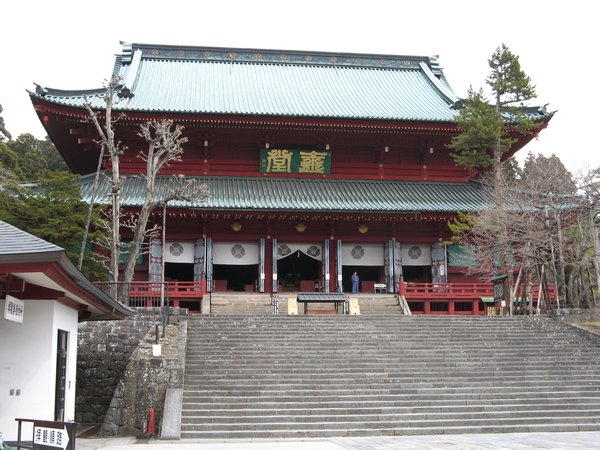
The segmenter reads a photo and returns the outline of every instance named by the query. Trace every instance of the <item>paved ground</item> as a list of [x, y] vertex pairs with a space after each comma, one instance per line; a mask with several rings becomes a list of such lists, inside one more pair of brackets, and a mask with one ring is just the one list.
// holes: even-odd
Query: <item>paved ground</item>
[[452, 435], [444, 436], [369, 437], [314, 439], [258, 440], [190, 440], [168, 441], [153, 440], [147, 441], [130, 438], [103, 438], [77, 439], [76, 450], [141, 450], [146, 447], [150, 450], [168, 449], [175, 450], [190, 450], [194, 449], [213, 450], [369, 450], [422, 449], [426, 450], [441, 449], [467, 450], [488, 449], [600, 449], [600, 432], [576, 432], [572, 433], [525, 433]]

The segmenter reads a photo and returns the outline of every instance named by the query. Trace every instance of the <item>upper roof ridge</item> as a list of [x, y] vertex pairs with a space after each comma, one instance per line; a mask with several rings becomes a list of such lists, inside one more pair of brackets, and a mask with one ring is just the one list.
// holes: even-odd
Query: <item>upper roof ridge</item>
[[121, 58], [122, 65], [131, 63], [136, 50], [141, 50], [143, 59], [169, 59], [176, 60], [271, 64], [322, 66], [357, 67], [387, 69], [411, 69], [418, 70], [421, 63], [427, 64], [435, 75], [441, 75], [441, 70], [436, 56], [424, 56], [354, 53], [313, 51], [239, 48], [214, 47], [198, 46], [179, 46], [173, 45], [129, 43], [122, 42], [123, 50]]

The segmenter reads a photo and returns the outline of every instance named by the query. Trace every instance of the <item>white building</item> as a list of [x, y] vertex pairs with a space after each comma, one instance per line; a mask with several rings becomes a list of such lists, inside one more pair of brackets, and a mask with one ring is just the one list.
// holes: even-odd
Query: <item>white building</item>
[[[5, 440], [17, 440], [17, 418], [57, 421], [72, 421], [74, 417], [77, 346], [77, 323], [83, 320], [118, 319], [131, 315], [131, 311], [99, 290], [78, 270], [68, 260], [63, 249], [0, 221], [0, 430]], [[31, 423], [23, 427], [23, 439], [31, 440]]]

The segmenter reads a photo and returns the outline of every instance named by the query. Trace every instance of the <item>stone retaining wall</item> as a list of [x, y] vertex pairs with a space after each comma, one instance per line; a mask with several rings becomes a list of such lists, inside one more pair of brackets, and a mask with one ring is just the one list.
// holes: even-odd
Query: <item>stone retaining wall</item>
[[156, 312], [149, 312], [141, 309], [136, 312], [135, 316], [125, 320], [86, 322], [80, 323], [78, 329], [78, 348], [75, 422], [96, 424], [103, 422], [117, 385], [122, 376], [131, 355], [137, 347], [140, 341], [147, 333], [150, 327], [159, 320]]
[[[152, 346], [155, 342], [156, 324], [162, 324], [161, 309], [138, 308], [134, 317], [119, 321], [103, 321], [80, 323], [79, 328], [77, 375], [77, 386], [75, 420], [80, 423], [93, 424], [103, 424], [101, 432], [106, 435], [135, 435], [141, 432], [145, 414], [153, 406], [157, 414], [161, 413], [166, 387], [182, 387], [187, 328], [187, 310], [171, 309], [170, 326], [166, 327], [166, 339], [160, 339], [163, 351], [160, 357], [152, 358]], [[159, 336], [163, 333], [160, 326]]]
[[[159, 356], [153, 355], [153, 346], [156, 342], [156, 328], [152, 327], [131, 356], [129, 361], [118, 384], [99, 434], [105, 436], [141, 435], [148, 422], [151, 409], [155, 411], [155, 423], [158, 428], [162, 418], [166, 388], [183, 388], [183, 384], [185, 361], [185, 352], [187, 337], [187, 321], [182, 320], [171, 324], [166, 327], [164, 338], [159, 338], [161, 352]], [[162, 327], [158, 331], [162, 336]]]

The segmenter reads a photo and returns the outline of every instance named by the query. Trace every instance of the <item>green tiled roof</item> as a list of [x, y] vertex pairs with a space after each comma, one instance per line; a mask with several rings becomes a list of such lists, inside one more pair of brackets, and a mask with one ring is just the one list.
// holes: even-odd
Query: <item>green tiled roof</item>
[[[476, 182], [457, 183], [380, 180], [343, 180], [295, 178], [231, 177], [210, 177], [186, 177], [208, 186], [208, 199], [204, 202], [173, 201], [169, 203], [170, 207], [189, 208], [204, 210], [267, 211], [281, 211], [372, 212], [382, 213], [478, 211], [484, 208], [485, 204], [480, 184]], [[144, 193], [144, 183], [141, 178], [131, 176], [124, 179], [122, 194], [122, 201], [124, 206], [141, 206]], [[82, 178], [82, 197], [87, 203], [91, 201], [93, 174]], [[158, 177], [157, 182], [156, 199], [164, 198], [170, 177]], [[103, 182], [96, 197], [97, 203], [108, 203], [110, 191], [107, 184]]]
[[[113, 73], [121, 78], [123, 88], [115, 98], [114, 109], [118, 111], [215, 115], [248, 115], [252, 116], [409, 121], [436, 123], [453, 123], [462, 102], [450, 87], [435, 56], [412, 56], [245, 49], [134, 44], [124, 43], [122, 54], [117, 55]], [[86, 98], [94, 109], [102, 109], [106, 106], [103, 97], [105, 90], [101, 88], [86, 90], [60, 90], [38, 86], [31, 96], [58, 105], [81, 108]], [[526, 110], [532, 120], [541, 120], [550, 116], [544, 108], [532, 107]]]
[[[436, 57], [427, 57], [288, 51], [161, 46], [138, 44], [124, 44], [123, 53], [116, 58], [115, 71], [134, 95], [130, 98], [118, 97], [115, 106], [116, 110], [176, 113], [245, 115], [391, 120], [437, 122], [453, 122], [457, 112], [452, 106], [459, 100], [447, 83]], [[43, 97], [45, 101], [67, 106], [81, 107], [86, 96], [94, 108], [104, 108], [101, 89], [85, 91], [65, 91], [39, 87], [32, 96]]]

